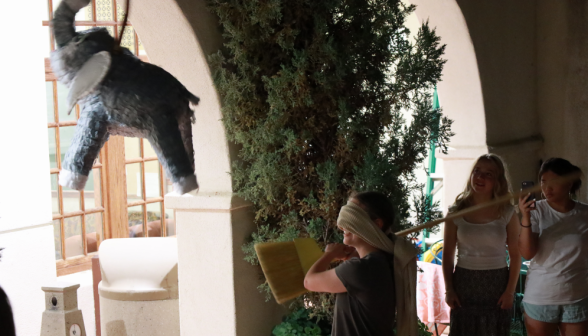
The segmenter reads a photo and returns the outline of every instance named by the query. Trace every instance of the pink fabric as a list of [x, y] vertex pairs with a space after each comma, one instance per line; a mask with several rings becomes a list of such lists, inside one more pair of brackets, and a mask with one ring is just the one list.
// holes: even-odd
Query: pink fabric
[[441, 266], [427, 262], [417, 261], [417, 265], [420, 270], [417, 273], [417, 314], [420, 320], [429, 326], [431, 332], [435, 333], [434, 323], [437, 323], [438, 333], [442, 333], [446, 326], [439, 323], [444, 323], [448, 324], [450, 319], [450, 308], [445, 302], [445, 285]]

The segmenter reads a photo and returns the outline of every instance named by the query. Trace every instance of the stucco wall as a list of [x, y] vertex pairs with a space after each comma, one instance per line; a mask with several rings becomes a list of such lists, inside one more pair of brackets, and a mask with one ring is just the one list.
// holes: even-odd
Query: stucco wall
[[466, 21], [476, 54], [484, 100], [486, 127], [486, 142], [490, 151], [503, 156], [511, 173], [513, 188], [518, 189], [521, 181], [534, 178], [539, 165], [538, 150], [542, 143], [539, 131], [539, 120], [536, 110], [537, 103], [536, 68], [536, 1], [510, 1], [506, 0], [486, 1], [457, 0]]
[[229, 175], [231, 147], [226, 138], [224, 127], [221, 121], [220, 102], [212, 81], [206, 57], [220, 48], [222, 41], [215, 17], [206, 10], [205, 1], [144, 0], [140, 2], [131, 3], [130, 18], [149, 56], [151, 62], [163, 68], [173, 75], [193, 93], [202, 99], [195, 111], [196, 122], [193, 126], [193, 136], [196, 172], [200, 186], [199, 193], [232, 192], [231, 180]]
[[[537, 12], [537, 36], [538, 108], [541, 133], [545, 139], [545, 144], [540, 154], [543, 159], [556, 156], [566, 158], [583, 169], [584, 173], [588, 172], [588, 116], [588, 3], [584, 1], [574, 0], [564, 1], [539, 1]], [[588, 187], [585, 182], [580, 194], [582, 200], [588, 200]]]
[[44, 6], [23, 1], [10, 1], [2, 4], [0, 15], [0, 30], [4, 32], [2, 36], [2, 89], [0, 93], [2, 108], [0, 123], [0, 246], [4, 248], [0, 265], [0, 284], [7, 293], [13, 308], [17, 332], [19, 336], [39, 335], [45, 296], [40, 287], [56, 279], [53, 240], [53, 228], [51, 224], [51, 206], [46, 115], [43, 56], [48, 46], [41, 24]]

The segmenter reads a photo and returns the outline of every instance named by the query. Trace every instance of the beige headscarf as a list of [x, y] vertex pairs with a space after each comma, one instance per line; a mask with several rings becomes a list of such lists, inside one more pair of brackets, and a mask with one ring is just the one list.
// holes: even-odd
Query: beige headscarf
[[337, 222], [339, 227], [356, 235], [371, 245], [386, 252], [393, 254], [394, 258], [394, 273], [396, 300], [397, 322], [397, 336], [417, 336], [418, 328], [416, 308], [416, 275], [417, 277], [416, 260], [417, 250], [409, 241], [397, 236], [392, 240], [374, 223], [366, 212], [358, 205], [350, 200], [346, 205], [341, 208]]

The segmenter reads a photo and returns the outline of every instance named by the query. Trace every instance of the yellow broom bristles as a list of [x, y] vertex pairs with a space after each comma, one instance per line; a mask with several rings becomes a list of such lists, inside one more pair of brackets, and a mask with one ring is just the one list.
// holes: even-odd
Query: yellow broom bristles
[[256, 244], [255, 249], [264, 274], [276, 301], [280, 304], [297, 297], [308, 291], [304, 287], [304, 279], [305, 275], [302, 268], [294, 242], [279, 242], [273, 243]]
[[294, 239], [294, 242], [278, 242], [257, 244], [254, 246], [261, 266], [271, 290], [276, 300], [280, 304], [297, 297], [307, 292], [304, 286], [304, 278], [310, 267], [321, 257], [323, 253], [314, 239], [306, 238]]

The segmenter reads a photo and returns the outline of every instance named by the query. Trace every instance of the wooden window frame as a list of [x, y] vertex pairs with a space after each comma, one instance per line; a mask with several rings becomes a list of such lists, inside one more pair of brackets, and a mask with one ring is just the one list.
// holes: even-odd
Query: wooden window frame
[[[88, 253], [85, 220], [85, 214], [102, 213], [103, 233], [97, 244], [109, 238], [129, 238], [129, 227], [128, 208], [134, 206], [141, 205], [143, 209], [143, 228], [144, 236], [148, 236], [146, 204], [161, 202], [161, 237], [167, 236], [165, 215], [164, 196], [166, 179], [161, 164], [159, 165], [160, 187], [160, 197], [154, 198], [147, 198], [145, 191], [145, 163], [157, 161], [157, 157], [144, 157], [144, 139], [140, 139], [140, 158], [132, 159], [126, 159], [124, 137], [120, 136], [111, 136], [100, 152], [100, 161], [94, 164], [93, 169], [100, 169], [101, 207], [85, 211], [84, 190], [80, 191], [80, 211], [64, 213], [62, 188], [59, 184], [57, 188], [60, 213], [53, 215], [53, 220], [81, 216], [83, 255], [66, 258], [65, 250], [64, 222], [60, 222], [61, 234], [61, 254], [64, 259], [56, 260], [57, 275], [61, 276], [91, 269], [92, 265], [91, 258], [99, 252]], [[126, 165], [132, 163], [141, 163], [142, 200], [131, 203], [127, 202]], [[114, 37], [118, 38], [120, 26], [122, 25], [122, 18], [118, 19], [117, 0], [112, 0], [114, 21], [97, 21], [96, 2], [91, 1], [93, 21], [75, 21], [74, 26], [87, 26], [92, 27], [101, 26], [114, 28]], [[53, 84], [54, 123], [48, 123], [48, 128], [56, 128], [77, 125], [80, 111], [79, 106], [75, 106], [76, 120], [59, 122], [59, 115], [57, 85]], [[53, 17], [53, 0], [47, 0], [49, 19], [41, 22], [43, 26], [49, 27], [50, 33], [50, 47], [53, 52], [55, 48], [55, 40], [52, 32], [51, 21]], [[56, 132], [56, 156], [57, 168], [50, 168], [50, 175], [59, 173], [61, 169], [61, 150], [59, 132]], [[45, 57], [45, 82], [56, 82], [57, 79], [51, 68], [49, 59]], [[133, 29], [134, 39], [134, 54], [142, 60], [148, 63], [148, 57], [140, 54], [139, 38]], [[128, 22], [126, 27], [132, 27], [132, 23]]]

